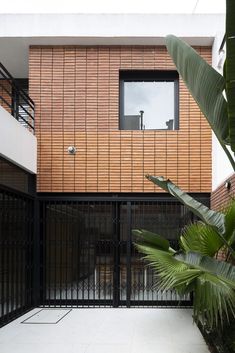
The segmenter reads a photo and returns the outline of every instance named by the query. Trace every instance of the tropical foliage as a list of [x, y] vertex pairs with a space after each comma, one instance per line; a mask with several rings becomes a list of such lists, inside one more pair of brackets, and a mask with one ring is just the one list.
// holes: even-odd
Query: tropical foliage
[[235, 153], [235, 98], [234, 100], [235, 94], [235, 24], [234, 20], [235, 6], [235, 0], [226, 0], [226, 35], [225, 33], [227, 56], [226, 61], [224, 67], [224, 77], [226, 81], [226, 94], [228, 106], [228, 115], [229, 135], [231, 147]]
[[[185, 295], [194, 292], [194, 318], [197, 323], [199, 321], [205, 325], [212, 327], [222, 324], [225, 318], [228, 322], [231, 317], [235, 317], [235, 267], [229, 263], [217, 260], [215, 257], [219, 250], [224, 247], [224, 242], [217, 228], [212, 223], [210, 224], [200, 221], [191, 224], [185, 228], [179, 240], [179, 244], [180, 250], [172, 249], [168, 240], [158, 235], [142, 229], [132, 230], [138, 240], [136, 245], [139, 251], [145, 255], [144, 259], [156, 270], [156, 286], [164, 290], [170, 289], [174, 289], [181, 295]], [[233, 202], [224, 215], [225, 236], [227, 243], [233, 247], [235, 243], [234, 233], [235, 211], [235, 202]]]
[[[228, 254], [227, 259], [235, 258], [235, 202], [232, 203], [225, 213], [213, 211], [190, 196], [179, 188], [171, 180], [147, 175], [148, 179], [175, 197], [194, 213], [201, 220], [185, 228], [179, 240], [180, 251], [171, 248], [167, 240], [158, 235], [142, 229], [132, 231], [138, 238], [136, 245], [140, 252], [144, 254], [148, 263], [156, 269], [157, 280], [156, 285], [163, 289], [175, 289], [180, 294], [194, 293], [194, 320], [212, 328], [223, 324], [223, 322], [235, 317], [235, 267], [231, 263], [217, 260], [215, 256], [221, 248]], [[167, 36], [166, 41], [167, 48], [181, 76], [196, 102], [207, 119], [219, 142], [224, 150], [235, 172], [235, 162], [233, 152], [235, 152], [235, 24], [233, 16], [235, 12], [235, 0], [227, 0], [226, 25], [226, 39], [227, 58], [225, 62], [223, 76], [214, 69], [193, 49], [187, 44], [173, 35]]]
[[166, 43], [168, 51], [174, 62], [180, 75], [187, 86], [190, 92], [208, 121], [219, 142], [227, 155], [234, 170], [235, 170], [235, 164], [233, 156], [228, 147], [231, 143], [230, 135], [228, 111], [228, 103], [224, 96], [224, 92], [226, 88], [226, 79], [212, 67], [192, 48], [187, 43], [172, 35], [166, 36]]
[[235, 171], [235, 163], [233, 155], [228, 147], [229, 145], [234, 153], [235, 151], [235, 62], [235, 24], [233, 16], [235, 12], [235, 4], [234, 0], [227, 0], [226, 5], [227, 9], [226, 14], [226, 32], [225, 37], [226, 43], [227, 57], [224, 66], [224, 71], [223, 76], [212, 67], [192, 48], [188, 44], [173, 35], [166, 36], [166, 43], [167, 49], [175, 64], [178, 71], [201, 110], [207, 119], [219, 142], [227, 155]]
[[170, 180], [166, 180], [162, 177], [157, 177], [146, 175], [146, 178], [153, 182], [155, 184], [171, 194], [175, 197], [207, 225], [212, 227], [213, 230], [217, 232], [218, 236], [221, 240], [222, 244], [226, 246], [230, 251], [235, 260], [235, 252], [231, 246], [231, 242], [233, 242], [235, 234], [235, 204], [232, 204], [228, 209], [228, 214], [224, 214], [220, 212], [213, 211], [203, 204], [199, 202], [182, 190]]

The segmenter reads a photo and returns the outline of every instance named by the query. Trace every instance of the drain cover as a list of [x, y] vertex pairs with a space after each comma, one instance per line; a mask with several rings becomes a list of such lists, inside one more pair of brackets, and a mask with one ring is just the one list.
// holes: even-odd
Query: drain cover
[[41, 309], [41, 310], [31, 316], [27, 318], [23, 321], [20, 323], [27, 324], [56, 324], [66, 316], [72, 309]]

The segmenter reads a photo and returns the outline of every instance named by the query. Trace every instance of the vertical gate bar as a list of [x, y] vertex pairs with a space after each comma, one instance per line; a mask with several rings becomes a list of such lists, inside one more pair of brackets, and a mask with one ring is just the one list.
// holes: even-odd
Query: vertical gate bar
[[20, 221], [22, 229], [24, 229], [23, 234], [24, 235], [22, 241], [23, 242], [22, 247], [23, 264], [24, 263], [22, 274], [23, 272], [23, 286], [22, 290], [23, 300], [23, 307], [26, 307], [27, 305], [27, 212], [26, 201], [24, 197], [23, 201], [24, 209], [23, 223], [22, 225], [22, 220]]
[[79, 245], [81, 226], [79, 223], [79, 207], [78, 203], [74, 203], [74, 205], [76, 213], [76, 217], [75, 234], [75, 243], [76, 255], [74, 261], [75, 261], [76, 269], [76, 277], [75, 275], [76, 281], [76, 298], [78, 304], [79, 290], [80, 269], [80, 260], [81, 262], [80, 256]]
[[11, 299], [11, 311], [14, 311], [15, 309], [15, 270], [16, 266], [15, 261], [15, 247], [16, 249], [15, 243], [16, 239], [14, 238], [12, 238], [11, 243], [11, 278], [11, 295], [10, 293]]
[[[17, 219], [17, 228], [19, 229], [19, 233], [18, 235], [20, 239], [20, 308], [22, 308], [24, 304], [23, 299], [23, 290], [24, 272], [24, 258], [23, 254], [24, 250], [24, 246], [23, 235], [21, 234], [19, 225], [20, 219], [20, 214], [19, 212]], [[23, 203], [21, 198], [20, 203], [20, 210], [23, 210]], [[22, 215], [21, 213], [21, 216], [23, 219]]]
[[74, 243], [75, 229], [76, 224], [75, 221], [74, 209], [74, 205], [71, 201], [71, 231], [70, 229], [71, 237], [70, 244], [71, 254], [70, 259], [71, 283], [71, 290], [70, 294], [71, 304], [73, 301], [73, 297], [74, 279], [74, 251], [75, 241]]
[[63, 301], [62, 294], [64, 281], [63, 274], [63, 242], [64, 224], [64, 219], [65, 215], [64, 214], [65, 206], [62, 201], [60, 201], [59, 224], [59, 252], [60, 256], [59, 263], [59, 279], [60, 277], [59, 284], [59, 305], [61, 308], [62, 304], [62, 299]]
[[69, 217], [68, 206], [69, 202], [67, 200], [66, 205], [65, 222], [65, 298], [66, 302], [65, 306], [67, 307], [68, 297], [68, 282], [69, 278], [68, 273], [68, 248], [69, 236], [68, 227]]
[[[102, 262], [100, 258], [101, 258], [103, 246], [103, 241], [98, 241], [97, 244], [98, 244], [97, 251], [96, 261], [95, 276], [96, 287], [97, 299], [100, 300], [101, 296], [101, 287], [100, 274], [100, 270], [101, 264]], [[105, 216], [106, 208], [106, 204], [105, 202], [104, 211], [104, 218]], [[98, 290], [97, 287], [97, 283], [98, 285]]]
[[[42, 295], [43, 305], [47, 304], [45, 302], [47, 299], [47, 283], [46, 278], [48, 269], [47, 264], [46, 258], [47, 244], [46, 245], [47, 239], [47, 224], [48, 220], [47, 205], [49, 203], [45, 202], [43, 206], [43, 229], [42, 248], [43, 257], [42, 259], [43, 263], [42, 272], [41, 270], [42, 276], [42, 282], [41, 280], [42, 286], [41, 291]], [[50, 301], [49, 304], [50, 306]]]
[[[6, 268], [5, 287], [6, 285], [5, 292], [6, 310], [5, 310], [8, 320], [9, 308], [9, 267], [9, 230], [7, 234], [6, 245], [6, 259], [5, 257], [6, 264]], [[7, 222], [8, 224], [12, 224], [13, 223], [13, 219], [10, 216], [10, 206], [9, 208], [10, 201], [10, 197], [8, 193], [7, 202], [8, 200], [7, 207]]]
[[1, 197], [2, 207], [0, 211], [1, 212], [0, 223], [0, 231], [1, 229], [0, 236], [0, 245], [1, 258], [0, 256], [1, 268], [0, 274], [1, 276], [0, 281], [1, 285], [0, 294], [1, 314], [0, 317], [2, 318], [4, 315], [4, 274], [5, 270], [4, 261], [4, 254], [5, 248], [4, 235], [3, 230], [4, 232], [5, 216], [5, 210], [3, 206], [4, 205], [5, 195], [4, 191], [1, 191]]
[[[8, 292], [7, 296], [8, 306], [8, 315], [11, 313], [12, 309], [11, 284], [10, 284], [13, 279], [12, 274], [12, 252], [13, 244], [18, 236], [20, 237], [24, 236], [26, 230], [22, 227], [25, 227], [25, 215], [19, 214], [23, 209], [23, 207], [21, 207], [21, 198], [16, 199], [18, 198], [9, 195], [9, 207], [8, 211], [10, 223], [11, 225], [9, 229], [10, 229], [10, 233], [8, 233], [8, 237], [7, 241], [8, 245], [8, 267], [7, 265], [8, 271]], [[23, 266], [22, 272], [26, 270], [26, 266]], [[18, 229], [18, 234], [16, 234], [16, 229]], [[19, 265], [18, 263], [18, 266], [22, 266], [21, 264]]]
[[[106, 299], [106, 292], [107, 284], [106, 286], [107, 280], [107, 248], [108, 248], [107, 244], [107, 240], [104, 240], [103, 245], [103, 247], [101, 253], [101, 260], [100, 277], [102, 282], [101, 283], [101, 292], [103, 286], [103, 297], [105, 301]], [[108, 208], [108, 203], [106, 203], [105, 208], [105, 215], [107, 218]]]
[[[15, 258], [15, 244], [16, 240], [14, 232], [15, 230], [13, 224], [12, 231], [10, 237], [10, 254], [11, 270], [10, 279], [11, 283], [10, 294], [10, 299], [9, 297], [10, 303], [10, 312], [15, 310], [14, 306], [15, 304], [14, 296], [15, 296], [14, 284], [15, 280]], [[14, 219], [10, 220], [13, 221], [13, 220]]]
[[58, 226], [57, 222], [58, 216], [57, 202], [56, 201], [53, 203], [55, 215], [53, 222], [54, 226], [55, 233], [54, 231], [53, 238], [54, 258], [53, 260], [54, 266], [53, 277], [54, 275], [54, 290], [53, 299], [55, 302], [56, 304], [57, 288], [57, 251], [57, 236]]
[[120, 276], [121, 270], [120, 266], [121, 260], [121, 243], [120, 224], [120, 210], [121, 204], [118, 202], [116, 202], [116, 225], [117, 243], [117, 259], [118, 261], [117, 266], [118, 264], [117, 271], [117, 295], [118, 305], [120, 305]]
[[39, 240], [40, 232], [39, 234], [40, 230], [39, 209], [39, 202], [35, 197], [34, 204], [34, 215], [33, 236], [33, 261], [34, 259], [33, 268], [33, 305], [37, 307], [40, 303], [40, 294], [39, 296], [40, 290], [40, 238]]
[[127, 272], [126, 299], [126, 303], [127, 307], [130, 307], [131, 305], [131, 288], [132, 284], [131, 277], [131, 257], [132, 237], [131, 231], [132, 227], [132, 214], [131, 207], [132, 205], [130, 201], [128, 201], [127, 204], [127, 256], [126, 260]]
[[[84, 303], [84, 299], [85, 283], [85, 260], [84, 249], [85, 239], [86, 233], [85, 235], [86, 226], [86, 222], [85, 222], [83, 231], [82, 236], [80, 240], [81, 248], [81, 254], [82, 272], [82, 291], [82, 303]], [[84, 219], [86, 219], [84, 214], [87, 206], [85, 207], [84, 203], [82, 201], [82, 214]]]
[[18, 309], [19, 305], [19, 273], [20, 265], [19, 257], [20, 241], [19, 237], [16, 236], [15, 238], [16, 254], [16, 263], [15, 272], [16, 270], [15, 279], [16, 282], [15, 287], [15, 298], [16, 296], [15, 303], [16, 309]]
[[50, 217], [49, 226], [49, 230], [47, 239], [48, 243], [47, 250], [47, 257], [48, 269], [47, 276], [48, 286], [49, 292], [48, 290], [49, 299], [51, 304], [49, 305], [53, 306], [52, 290], [53, 276], [52, 268], [53, 268], [52, 249], [52, 241], [54, 237], [54, 220], [55, 218], [53, 212], [53, 203], [51, 200], [49, 203], [49, 213]]
[[[9, 241], [9, 228], [7, 234], [6, 232], [5, 244], [6, 248], [5, 257], [5, 264], [6, 268], [5, 273], [5, 288], [4, 292], [5, 308], [5, 313], [7, 321], [8, 321], [8, 296], [7, 298], [8, 290], [8, 274], [9, 270], [8, 261]], [[7, 194], [7, 199], [6, 197], [7, 203], [6, 210], [6, 224], [12, 224], [14, 221], [14, 219], [11, 219], [9, 213], [9, 206], [10, 200], [8, 192]], [[20, 270], [20, 265], [19, 268]]]
[[113, 307], [117, 307], [119, 306], [120, 286], [120, 230], [118, 224], [121, 224], [119, 223], [120, 215], [120, 210], [118, 202], [114, 202], [111, 204], [112, 210], [112, 218], [113, 234], [113, 238], [111, 243], [113, 244]]
[[[91, 286], [92, 302], [94, 302], [95, 296], [95, 253], [96, 251], [95, 246], [97, 239], [97, 232], [100, 237], [101, 227], [101, 223], [100, 223], [102, 219], [101, 213], [102, 211], [102, 204], [97, 210], [97, 214], [95, 213], [92, 218], [93, 219], [92, 228], [91, 247], [92, 251], [91, 252]], [[98, 232], [96, 231], [98, 228]]]
[[[13, 238], [14, 231], [12, 225], [12, 217], [11, 220], [11, 230], [9, 234], [8, 249], [8, 266], [9, 270], [8, 275], [8, 292], [7, 296], [8, 300], [8, 314], [10, 314], [12, 310], [12, 301], [11, 294], [12, 276], [12, 266], [11, 259], [12, 261], [11, 254], [12, 250]], [[14, 203], [13, 214], [15, 214], [16, 210], [15, 204]], [[10, 209], [9, 208], [10, 216], [11, 218], [12, 216], [12, 206], [10, 211]]]
[[47, 274], [47, 278], [46, 278], [48, 286], [48, 295], [50, 303], [50, 307], [52, 305], [51, 290], [51, 281], [52, 271], [51, 250], [51, 242], [53, 235], [53, 223], [54, 219], [52, 211], [52, 203], [50, 200], [48, 207], [48, 214], [50, 217], [49, 222], [49, 226], [47, 238], [47, 242], [46, 259], [46, 265], [48, 269]]
[[56, 289], [56, 246], [57, 226], [57, 211], [56, 202], [52, 201], [51, 204], [51, 213], [53, 216], [53, 218], [51, 224], [51, 256], [51, 285], [50, 296], [53, 303], [54, 301], [54, 305], [52, 306], [56, 306], [56, 300], [55, 302], [56, 296], [55, 297]]
[[88, 283], [87, 282], [88, 299], [88, 305], [90, 305], [89, 300], [90, 302], [90, 234], [91, 228], [90, 230], [91, 225], [90, 218], [91, 206], [89, 201], [88, 206], [89, 204], [88, 211], [88, 231], [87, 238], [88, 248], [87, 246], [88, 250], [88, 271], [87, 275], [88, 275], [87, 279]]
[[33, 230], [34, 222], [34, 202], [27, 202], [27, 200], [26, 199], [27, 205], [27, 230], [28, 228], [27, 235], [27, 260], [28, 264], [27, 268], [28, 276], [27, 274], [28, 279], [27, 288], [27, 308], [31, 307], [33, 298], [32, 295], [33, 287], [32, 289], [33, 281], [33, 268], [32, 264], [33, 260], [33, 244], [34, 228]]
[[50, 268], [48, 259], [49, 249], [50, 229], [52, 220], [52, 216], [50, 210], [50, 201], [48, 201], [45, 208], [45, 237], [43, 247], [44, 245], [44, 278], [45, 298], [46, 302], [45, 305], [48, 301], [50, 307], [52, 303], [51, 304], [50, 292], [49, 281], [48, 279], [50, 275]]
[[[7, 233], [3, 234], [3, 249], [2, 266], [3, 270], [2, 281], [2, 298], [3, 304], [2, 308], [3, 316], [4, 318], [6, 311], [5, 295], [6, 287], [6, 273], [7, 269], [6, 262], [6, 257], [7, 245], [6, 238], [6, 234]], [[7, 220], [7, 207], [4, 207], [4, 222], [6, 228]], [[5, 206], [7, 199], [7, 194], [8, 193], [4, 192], [4, 199], [3, 197], [4, 204]]]

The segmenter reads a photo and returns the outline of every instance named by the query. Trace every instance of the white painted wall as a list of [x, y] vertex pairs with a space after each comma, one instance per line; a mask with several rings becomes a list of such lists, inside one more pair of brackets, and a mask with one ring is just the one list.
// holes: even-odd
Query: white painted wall
[[14, 118], [2, 107], [0, 105], [0, 155], [15, 164], [22, 168], [31, 173], [36, 174], [37, 168], [37, 140], [35, 136], [24, 127]]
[[200, 45], [205, 46], [212, 45], [216, 32], [224, 29], [224, 15], [214, 14], [100, 14], [0, 14], [0, 61], [4, 64], [14, 77], [28, 77], [28, 49], [30, 45], [165, 45], [165, 36], [169, 34], [174, 34], [184, 39], [191, 45]]
[[174, 33], [179, 36], [190, 37], [210, 37], [215, 34], [224, 18], [224, 15], [212, 14], [140, 14], [0, 14], [0, 36], [3, 37], [105, 37], [161, 37], [170, 33]]
[[[214, 134], [213, 133], [212, 140], [212, 190], [214, 190], [223, 182], [227, 179], [233, 174], [233, 170], [229, 161], [226, 155]], [[218, 32], [215, 37], [215, 38], [212, 50], [212, 65], [216, 70], [222, 74], [225, 55], [219, 53], [219, 49], [223, 40], [224, 32]]]

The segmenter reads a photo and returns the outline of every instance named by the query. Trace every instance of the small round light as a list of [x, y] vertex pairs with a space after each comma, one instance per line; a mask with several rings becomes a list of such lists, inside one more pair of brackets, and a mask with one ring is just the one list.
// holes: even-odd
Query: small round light
[[69, 154], [73, 154], [72, 155], [76, 154], [76, 147], [72, 146], [69, 146], [67, 150]]

